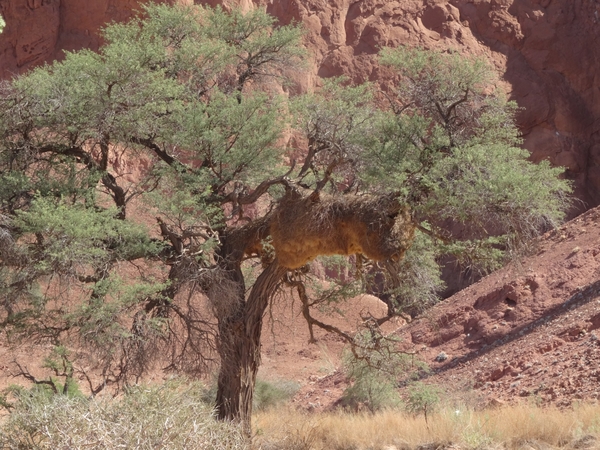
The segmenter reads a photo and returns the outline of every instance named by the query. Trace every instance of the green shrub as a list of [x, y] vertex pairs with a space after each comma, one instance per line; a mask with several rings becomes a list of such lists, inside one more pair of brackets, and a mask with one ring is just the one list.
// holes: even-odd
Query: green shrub
[[406, 403], [406, 408], [408, 412], [416, 415], [423, 414], [426, 420], [428, 415], [434, 412], [440, 402], [440, 389], [437, 387], [432, 385], [428, 385], [421, 382], [415, 382], [410, 386]]
[[115, 449], [119, 448], [134, 449], [182, 449], [223, 450], [248, 448], [239, 428], [234, 425], [215, 421], [212, 409], [201, 400], [202, 388], [200, 384], [181, 380], [172, 380], [160, 386], [137, 386], [130, 389], [119, 399], [99, 400], [61, 395], [49, 396], [39, 390], [25, 391], [19, 395], [13, 409], [0, 428], [0, 448], [5, 449]]
[[358, 333], [355, 338], [355, 346], [353, 351], [347, 351], [343, 358], [343, 366], [348, 377], [353, 381], [352, 385], [345, 390], [342, 399], [342, 404], [352, 409], [359, 409], [365, 406], [371, 413], [382, 409], [398, 407], [401, 401], [396, 389], [397, 379], [423, 367], [422, 363], [418, 361], [413, 361], [412, 357], [396, 350], [397, 339], [390, 336], [383, 336], [379, 329], [373, 329]]
[[365, 370], [360, 376], [356, 377], [354, 383], [345, 390], [342, 397], [342, 405], [358, 411], [362, 407], [366, 407], [369, 411], [374, 412], [387, 408], [394, 408], [400, 406], [400, 398], [396, 390], [393, 382], [387, 379], [379, 373], [373, 370]]
[[299, 389], [298, 383], [282, 380], [272, 382], [258, 379], [256, 383], [253, 401], [253, 410], [258, 411], [265, 410], [285, 402], [291, 399]]
[[[299, 384], [295, 382], [283, 380], [273, 381], [268, 381], [260, 379], [256, 381], [253, 399], [253, 411], [264, 411], [270, 408], [281, 404], [291, 399], [299, 389]], [[216, 376], [212, 383], [203, 390], [201, 397], [202, 401], [209, 405], [214, 406], [217, 392], [217, 382]]]

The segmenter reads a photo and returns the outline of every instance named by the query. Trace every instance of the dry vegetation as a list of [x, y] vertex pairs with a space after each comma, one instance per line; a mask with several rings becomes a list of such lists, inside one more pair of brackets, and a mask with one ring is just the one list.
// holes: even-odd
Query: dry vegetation
[[173, 380], [160, 386], [139, 386], [132, 388], [122, 398], [91, 400], [82, 396], [51, 395], [47, 389], [17, 390], [16, 400], [9, 409], [11, 413], [0, 422], [0, 449], [41, 450], [125, 449], [132, 450], [156, 449], [189, 450], [240, 450], [248, 447], [240, 428], [228, 423], [215, 421], [212, 409], [202, 398], [204, 388], [199, 383], [182, 380]]
[[362, 413], [358, 414], [336, 413], [309, 414], [296, 411], [279, 409], [257, 414], [254, 419], [256, 448], [263, 450], [390, 450], [414, 448], [427, 449], [451, 448], [456, 449], [546, 449], [554, 447], [563, 448], [600, 448], [600, 406], [587, 404], [566, 410], [524, 405], [481, 411], [474, 411], [466, 409], [446, 408], [429, 417], [409, 415], [398, 411], [387, 411], [375, 414]]
[[253, 445], [244, 438], [239, 427], [216, 421], [206, 400], [208, 391], [199, 383], [181, 379], [174, 379], [159, 386], [133, 388], [117, 399], [91, 400], [76, 392], [71, 396], [53, 395], [47, 390], [39, 389], [15, 391], [13, 407], [0, 423], [0, 449], [167, 449], [238, 450], [251, 448], [255, 450], [472, 450], [520, 449], [535, 450], [600, 448], [600, 405], [580, 404], [566, 410], [527, 404], [475, 411], [467, 398], [442, 400], [445, 405], [427, 415], [406, 413], [399, 409], [390, 409], [374, 414], [364, 412], [354, 413], [343, 411], [323, 413], [306, 413], [281, 402], [290, 396], [278, 386], [267, 383], [256, 391], [261, 402], [253, 419]]

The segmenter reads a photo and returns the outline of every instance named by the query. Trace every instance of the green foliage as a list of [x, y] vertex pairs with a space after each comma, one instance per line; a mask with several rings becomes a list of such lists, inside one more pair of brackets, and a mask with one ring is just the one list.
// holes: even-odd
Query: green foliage
[[302, 66], [300, 59], [305, 55], [304, 49], [297, 45], [302, 35], [302, 30], [294, 24], [275, 28], [275, 19], [258, 9], [252, 10], [244, 14], [239, 10], [235, 10], [230, 14], [223, 14], [221, 9], [218, 7], [208, 15], [207, 34], [209, 38], [224, 42], [237, 57], [237, 89], [241, 89], [246, 81], [252, 79], [260, 81], [267, 77], [276, 75], [279, 70]]
[[56, 396], [63, 396], [73, 399], [82, 399], [86, 397], [83, 393], [79, 384], [75, 379], [67, 377], [54, 377], [52, 376], [47, 379], [42, 380], [38, 380], [38, 384], [34, 384], [31, 388], [25, 388], [19, 385], [11, 385], [3, 391], [3, 396], [4, 400], [2, 405], [7, 411], [11, 411], [17, 408], [22, 404], [35, 398], [43, 398], [50, 402]]
[[253, 401], [253, 409], [257, 411], [266, 410], [279, 405], [289, 400], [293, 397], [300, 387], [296, 382], [280, 380], [278, 381], [270, 381], [258, 379], [255, 386]]
[[343, 404], [354, 409], [365, 407], [372, 412], [387, 408], [399, 407], [401, 403], [397, 388], [397, 380], [408, 373], [425, 369], [424, 363], [414, 359], [413, 355], [404, 354], [396, 349], [397, 342], [393, 337], [384, 336], [374, 328], [357, 335], [351, 351], [347, 351], [343, 358], [343, 365], [347, 375], [352, 381], [352, 385], [346, 389], [343, 395]]
[[[534, 235], [559, 223], [569, 203], [570, 183], [559, 178], [563, 169], [553, 168], [546, 162], [534, 164], [528, 160], [529, 153], [517, 146], [521, 143], [514, 119], [516, 105], [506, 101], [502, 93], [492, 91], [493, 72], [483, 60], [459, 55], [454, 52], [447, 54], [417, 49], [396, 48], [382, 51], [381, 62], [398, 70], [402, 77], [394, 97], [390, 99], [390, 113], [380, 116], [374, 136], [366, 153], [364, 181], [374, 187], [393, 186], [411, 207], [414, 216], [428, 223], [424, 227], [433, 234], [454, 242], [444, 250], [485, 269], [495, 268], [505, 254], [502, 250], [517, 248], [528, 242]], [[454, 240], [447, 229], [464, 227], [461, 240]]]
[[[5, 310], [3, 326], [13, 339], [35, 339], [61, 346], [82, 345], [88, 352], [76, 352], [71, 357], [84, 360], [77, 367], [93, 365], [104, 375], [101, 384], [124, 383], [148, 369], [157, 355], [173, 368], [198, 372], [210, 356], [215, 324], [197, 296], [177, 302], [176, 295], [188, 287], [193, 295], [213, 271], [221, 233], [226, 226], [233, 194], [250, 192], [268, 176], [281, 174], [279, 139], [289, 120], [282, 99], [257, 85], [300, 63], [303, 52], [298, 43], [303, 31], [295, 25], [280, 27], [262, 9], [246, 14], [201, 7], [146, 4], [141, 14], [126, 24], [111, 24], [103, 31], [105, 44], [97, 53], [85, 50], [67, 54], [63, 61], [40, 67], [1, 86], [3, 107], [0, 116], [0, 304]], [[143, 165], [142, 175], [125, 179], [116, 167]], [[153, 229], [147, 218], [139, 220], [140, 205], [157, 218]]]
[[[298, 174], [298, 178], [311, 187], [323, 178], [323, 174], [333, 178], [341, 187], [355, 182], [358, 172], [362, 170], [365, 147], [365, 141], [375, 133], [374, 122], [378, 114], [372, 103], [373, 89], [371, 85], [349, 86], [344, 78], [325, 79], [323, 89], [317, 94], [308, 94], [294, 99], [292, 105], [295, 121], [294, 125], [306, 136], [309, 146], [309, 152], [301, 169]], [[333, 193], [338, 190], [333, 187]]]
[[18, 211], [12, 225], [20, 231], [18, 237], [25, 240], [29, 237], [40, 236], [44, 241], [43, 254], [39, 256], [39, 270], [46, 271], [50, 270], [61, 273], [82, 274], [87, 270], [106, 263], [112, 259], [126, 260], [155, 255], [161, 250], [160, 245], [150, 240], [144, 227], [134, 223], [116, 219], [117, 211], [113, 209], [101, 211], [78, 204], [39, 197], [32, 201], [28, 210]]
[[38, 379], [29, 373], [27, 369], [22, 367], [16, 360], [14, 364], [20, 371], [19, 375], [23, 376], [34, 384], [28, 389], [20, 385], [11, 385], [0, 393], [0, 406], [4, 408], [9, 412], [16, 410], [25, 403], [35, 398], [43, 399], [49, 402], [56, 396], [63, 396], [72, 399], [82, 399], [85, 397], [81, 390], [78, 382], [74, 377], [75, 370], [71, 360], [71, 353], [65, 346], [54, 346], [44, 361], [42, 367], [49, 369], [52, 375], [44, 379]]
[[[150, 239], [146, 228], [132, 222], [119, 220], [115, 209], [102, 210], [60, 199], [38, 196], [31, 201], [29, 208], [18, 211], [11, 222], [12, 238], [3, 255], [6, 266], [0, 273], [0, 290], [7, 312], [5, 330], [13, 339], [26, 338], [50, 339], [52, 343], [67, 344], [60, 337], [61, 332], [78, 330], [89, 344], [102, 335], [101, 349], [104, 354], [112, 353], [120, 340], [131, 334], [123, 321], [135, 305], [165, 289], [165, 283], [148, 279], [131, 282], [103, 271], [116, 261], [156, 256], [163, 247], [162, 243]], [[58, 294], [52, 296], [40, 288], [46, 281], [46, 277], [53, 277]], [[77, 299], [91, 299], [78, 305]]]
[[307, 274], [304, 282], [312, 291], [311, 298], [313, 307], [317, 308], [321, 312], [330, 314], [334, 312], [340, 313], [340, 306], [346, 302], [351, 298], [361, 294], [363, 289], [360, 279], [356, 277], [356, 266], [346, 257], [338, 255], [330, 255], [328, 256], [320, 256], [316, 261], [321, 267], [322, 274], [316, 270], [312, 273]]
[[[34, 336], [60, 343], [60, 331], [77, 331], [84, 342], [97, 348], [96, 357], [105, 356], [107, 364], [119, 358], [122, 341], [131, 336], [131, 331], [124, 320], [135, 306], [165, 289], [166, 283], [147, 278], [133, 283], [120, 277], [115, 273], [96, 276], [89, 274], [99, 274], [114, 261], [151, 257], [158, 254], [164, 245], [150, 239], [145, 228], [132, 222], [117, 219], [115, 209], [104, 210], [87, 208], [83, 205], [37, 196], [28, 209], [17, 212], [11, 224], [18, 233], [13, 234], [20, 244], [10, 250], [21, 258], [19, 270], [3, 272], [0, 284], [2, 295], [11, 296], [14, 304], [10, 309], [5, 329], [16, 339], [20, 336], [29, 339]], [[53, 297], [39, 291], [37, 280], [44, 276], [53, 276], [61, 288], [61, 294]], [[144, 322], [147, 330], [160, 319], [150, 319]], [[87, 296], [90, 300], [79, 303], [73, 301]], [[31, 241], [40, 243], [38, 248], [31, 249]], [[59, 355], [51, 355], [48, 364]], [[53, 364], [46, 368], [54, 370]]]
[[348, 408], [355, 410], [359, 410], [364, 407], [371, 412], [374, 412], [389, 408], [396, 408], [400, 406], [401, 401], [394, 382], [383, 375], [373, 370], [363, 370], [358, 373], [353, 370], [354, 381], [351, 386], [345, 389], [341, 400], [343, 405]]
[[415, 382], [409, 387], [405, 405], [406, 410], [410, 413], [417, 415], [423, 414], [427, 420], [427, 415], [433, 413], [439, 405], [441, 399], [440, 398], [441, 391], [437, 386], [425, 384], [421, 382]]
[[26, 449], [89, 448], [172, 449], [201, 449], [222, 450], [247, 448], [239, 427], [228, 423], [216, 423], [211, 408], [200, 400], [202, 385], [184, 380], [171, 380], [163, 385], [154, 387], [140, 386], [132, 387], [120, 399], [89, 399], [81, 397], [49, 396], [39, 391], [21, 392], [8, 417], [0, 426], [0, 447]]
[[398, 314], [405, 313], [413, 316], [433, 306], [439, 299], [437, 293], [443, 289], [444, 283], [441, 279], [441, 271], [437, 259], [440, 254], [440, 249], [431, 237], [417, 230], [415, 239], [411, 247], [406, 253], [404, 258], [396, 264], [393, 271], [387, 274], [390, 279], [389, 289], [386, 293], [391, 295], [394, 313]]
[[[429, 117], [444, 116], [449, 111], [450, 107], [458, 102], [469, 103], [468, 99], [464, 100], [466, 94], [472, 93], [476, 95], [482, 94], [485, 90], [489, 88], [494, 79], [493, 71], [486, 61], [481, 58], [475, 58], [462, 55], [457, 52], [443, 53], [413, 48], [400, 47], [395, 49], [385, 48], [381, 51], [380, 56], [381, 63], [397, 69], [405, 79], [400, 91], [401, 97], [407, 97], [411, 100], [417, 100], [419, 105], [427, 112]], [[461, 103], [454, 107], [465, 113], [471, 108]], [[466, 125], [456, 123], [459, 128]]]
[[244, 182], [251, 181], [257, 170], [268, 170], [262, 175], [267, 176], [271, 173], [268, 168], [273, 166], [278, 150], [273, 145], [285, 126], [284, 115], [275, 99], [271, 100], [263, 94], [248, 94], [240, 105], [236, 98], [225, 94], [214, 94], [209, 104], [198, 103], [188, 106], [178, 120], [180, 128], [169, 139], [194, 150], [192, 154], [197, 160], [214, 162], [211, 175], [217, 179], [219, 183], [227, 183], [234, 180]]

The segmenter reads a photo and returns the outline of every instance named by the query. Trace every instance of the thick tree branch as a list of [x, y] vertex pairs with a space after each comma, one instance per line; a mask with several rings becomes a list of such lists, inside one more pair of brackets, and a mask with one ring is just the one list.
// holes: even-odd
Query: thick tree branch
[[457, 106], [467, 101], [470, 90], [467, 88], [464, 93], [463, 97], [451, 104], [447, 109], [447, 113], [445, 117], [444, 117], [446, 121], [447, 122], [453, 113]]
[[48, 153], [52, 153], [75, 157], [91, 171], [96, 171], [103, 172], [101, 180], [102, 184], [108, 189], [116, 205], [119, 209], [118, 218], [123, 220], [126, 216], [126, 192], [122, 187], [118, 185], [116, 178], [106, 170], [108, 154], [108, 147], [102, 143], [102, 160], [100, 164], [94, 160], [94, 158], [80, 146], [70, 147], [62, 145], [53, 145], [42, 146], [39, 150], [39, 154]]
[[354, 344], [354, 338], [349, 334], [334, 326], [321, 322], [310, 315], [310, 308], [311, 304], [304, 283], [300, 280], [292, 278], [288, 273], [284, 280], [287, 285], [296, 289], [302, 304], [302, 313], [308, 325], [310, 334], [309, 343], [316, 343], [317, 341], [314, 336], [313, 325], [315, 325], [325, 330], [336, 334], [344, 339], [347, 343]]
[[155, 153], [162, 161], [166, 163], [170, 166], [174, 166], [176, 165], [184, 168], [186, 167], [169, 154], [158, 146], [152, 139], [146, 138], [132, 137], [130, 140], [132, 143], [144, 146]]
[[243, 205], [250, 204], [255, 202], [263, 195], [267, 192], [269, 188], [277, 184], [282, 184], [285, 186], [289, 185], [289, 181], [287, 178], [292, 171], [294, 170], [295, 166], [295, 161], [292, 161], [292, 164], [289, 170], [285, 174], [278, 177], [270, 180], [266, 180], [260, 183], [257, 187], [252, 193], [238, 198], [238, 203]]
[[328, 165], [326, 169], [322, 179], [318, 181], [315, 189], [312, 195], [318, 194], [326, 185], [330, 180], [332, 175], [335, 168], [339, 166], [342, 162], [340, 158], [336, 158]]
[[302, 168], [298, 174], [298, 179], [304, 176], [312, 166], [312, 163], [317, 153], [326, 148], [326, 144], [321, 143], [317, 146], [318, 140], [313, 137], [315, 136], [310, 136], [308, 144], [308, 152], [303, 164]]
[[14, 374], [13, 377], [21, 376], [33, 383], [37, 385], [46, 385], [50, 387], [55, 394], [59, 394], [58, 388], [55, 382], [51, 380], [40, 380], [33, 376], [27, 369], [22, 367], [18, 362], [19, 361], [14, 360], [13, 363], [19, 368], [19, 373]]

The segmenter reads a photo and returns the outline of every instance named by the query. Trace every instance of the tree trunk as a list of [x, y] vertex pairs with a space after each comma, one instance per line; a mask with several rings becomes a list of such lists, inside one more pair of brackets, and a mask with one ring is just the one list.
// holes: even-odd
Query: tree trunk
[[251, 419], [253, 395], [257, 372], [260, 364], [262, 320], [266, 308], [286, 270], [275, 260], [259, 275], [246, 301], [244, 301], [244, 280], [239, 266], [229, 270], [230, 281], [236, 282], [238, 299], [235, 307], [227, 317], [219, 319], [219, 350], [221, 365], [218, 380], [218, 388], [216, 402], [218, 418], [222, 420], [241, 422], [246, 435], [251, 437]]

